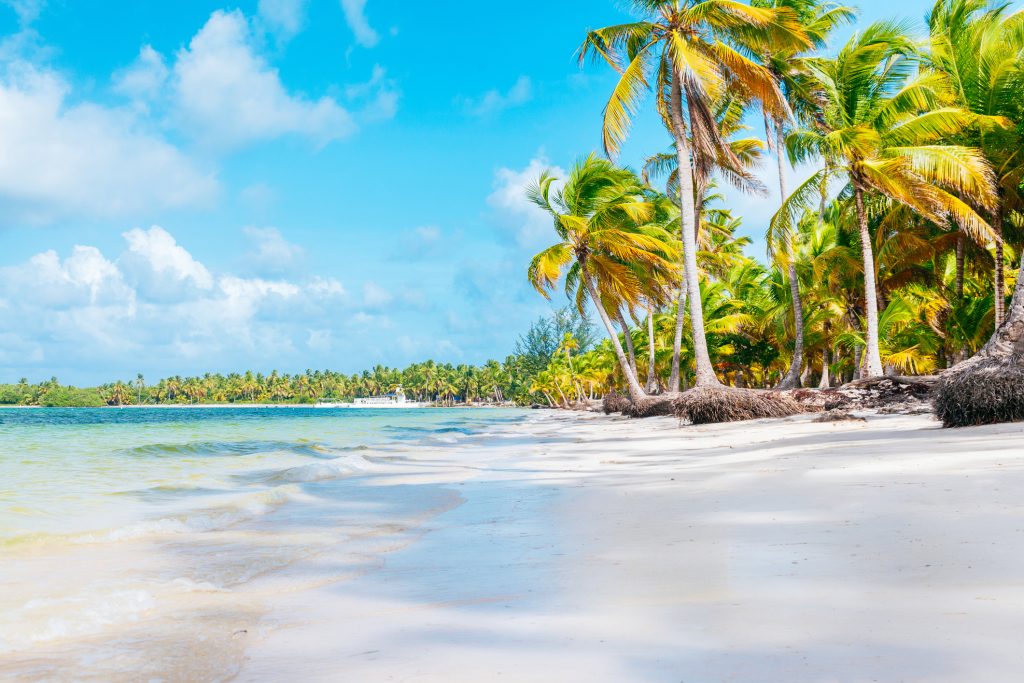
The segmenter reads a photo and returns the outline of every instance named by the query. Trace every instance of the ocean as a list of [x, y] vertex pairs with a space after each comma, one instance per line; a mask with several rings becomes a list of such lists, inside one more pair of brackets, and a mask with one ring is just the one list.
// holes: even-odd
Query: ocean
[[61, 409], [0, 409], [0, 676], [26, 680], [213, 680], [236, 671], [253, 629], [274, 628], [259, 619], [267, 596], [337, 581], [372, 570], [382, 554], [413, 539], [423, 522], [459, 504], [458, 492], [411, 478], [393, 478], [378, 486], [395, 462], [430, 451], [462, 451], [471, 459], [474, 445], [500, 434], [513, 439], [515, 425], [530, 418], [529, 411], [511, 409], [419, 410], [362, 410], [295, 408], [187, 408]]

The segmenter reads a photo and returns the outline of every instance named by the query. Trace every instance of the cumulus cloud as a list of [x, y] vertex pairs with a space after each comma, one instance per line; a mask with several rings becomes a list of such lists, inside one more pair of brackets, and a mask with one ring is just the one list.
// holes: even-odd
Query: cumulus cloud
[[0, 166], [0, 220], [8, 224], [16, 222], [43, 223], [67, 216], [106, 217], [133, 215], [156, 209], [207, 206], [218, 193], [219, 185], [213, 174], [203, 171], [181, 151], [140, 124], [132, 112], [85, 102], [71, 104], [71, 87], [56, 74], [18, 62], [0, 77]]
[[305, 256], [305, 252], [301, 247], [286, 240], [279, 230], [273, 227], [261, 228], [249, 226], [242, 230], [251, 243], [251, 249], [245, 257], [245, 261], [249, 267], [262, 274], [282, 275], [295, 271], [301, 264]]
[[532, 80], [526, 76], [520, 76], [512, 87], [504, 93], [494, 88], [478, 97], [468, 98], [460, 98], [460, 102], [467, 113], [474, 116], [485, 116], [495, 114], [510, 108], [524, 104], [532, 99]]
[[176, 242], [175, 237], [159, 226], [153, 226], [147, 230], [135, 228], [122, 234], [129, 247], [120, 260], [121, 266], [132, 278], [134, 285], [150, 298], [156, 300], [184, 297], [196, 290], [211, 290], [214, 284], [213, 277], [207, 268]]
[[301, 31], [305, 22], [306, 0], [258, 0], [258, 15], [264, 24], [282, 40], [289, 40]]
[[21, 265], [0, 268], [0, 296], [7, 301], [7, 310], [14, 318], [5, 317], [0, 334], [10, 339], [14, 346], [30, 347], [36, 345], [36, 355], [39, 361], [45, 360], [47, 349], [67, 345], [97, 345], [109, 348], [116, 343], [118, 330], [138, 312], [135, 291], [127, 285], [119, 269], [96, 248], [88, 246], [75, 246], [70, 255], [63, 259], [53, 250], [37, 254]]
[[[532, 248], [545, 245], [551, 242], [553, 234], [551, 216], [528, 200], [526, 196], [526, 189], [536, 181], [545, 170], [550, 171], [556, 178], [564, 179], [567, 173], [559, 166], [551, 166], [543, 155], [537, 155], [525, 168], [517, 170], [504, 167], [495, 172], [494, 190], [486, 202], [499, 213], [497, 220], [500, 226], [511, 234], [518, 245], [525, 248]], [[552, 191], [559, 187], [557, 182]]]
[[233, 146], [256, 140], [291, 134], [305, 135], [321, 144], [346, 137], [354, 132], [356, 126], [350, 113], [329, 96], [313, 100], [287, 91], [278, 74], [256, 51], [249, 23], [239, 10], [230, 12], [216, 11], [185, 48], [178, 53], [173, 72], [176, 105], [188, 128], [197, 131], [206, 142], [220, 146]]
[[364, 301], [350, 302], [340, 281], [325, 277], [285, 279], [212, 272], [164, 229], [157, 226], [146, 229], [137, 228], [124, 232], [125, 249], [114, 259], [94, 247], [79, 245], [64, 257], [53, 250], [40, 253], [22, 263], [0, 268], [0, 335], [6, 351], [0, 355], [0, 369], [27, 374], [34, 365], [47, 374], [69, 367], [81, 374], [98, 364], [105, 379], [114, 367], [126, 372], [137, 370], [182, 372], [290, 361], [304, 367], [311, 361], [303, 352], [345, 352], [344, 345], [354, 345], [353, 326], [376, 333], [392, 323], [386, 318], [371, 311], [367, 305], [382, 306], [392, 295], [372, 282], [363, 287]]
[[359, 45], [368, 48], [374, 47], [379, 41], [379, 35], [370, 25], [365, 14], [366, 0], [341, 0], [341, 4], [347, 24], [352, 31]]
[[113, 80], [114, 91], [136, 100], [143, 101], [155, 99], [159, 96], [167, 80], [170, 73], [163, 56], [150, 45], [143, 45], [135, 62], [129, 66], [114, 73]]

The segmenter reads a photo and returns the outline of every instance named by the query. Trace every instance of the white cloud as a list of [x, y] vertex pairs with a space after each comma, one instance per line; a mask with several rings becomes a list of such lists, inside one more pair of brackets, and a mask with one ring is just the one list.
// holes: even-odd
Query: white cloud
[[256, 51], [248, 21], [239, 10], [231, 12], [216, 11], [185, 48], [179, 52], [173, 69], [176, 105], [187, 129], [195, 130], [205, 142], [217, 146], [227, 147], [288, 134], [302, 134], [322, 144], [346, 137], [355, 131], [356, 126], [350, 113], [331, 98], [326, 96], [314, 101], [287, 91], [278, 74]]
[[341, 4], [347, 24], [352, 31], [358, 43], [363, 47], [372, 48], [379, 42], [379, 35], [370, 25], [365, 15], [366, 0], [341, 0]]
[[6, 5], [12, 9], [17, 15], [20, 23], [24, 26], [35, 21], [38, 17], [46, 3], [46, 0], [3, 0], [2, 4]]
[[401, 94], [397, 84], [393, 79], [389, 79], [385, 68], [378, 64], [374, 66], [371, 77], [367, 82], [346, 85], [345, 91], [346, 97], [350, 100], [362, 101], [363, 107], [359, 113], [361, 119], [368, 122], [387, 120], [393, 119], [397, 111]]
[[[544, 171], [549, 170], [557, 179], [564, 179], [567, 173], [558, 166], [552, 167], [542, 154], [532, 159], [525, 169], [518, 170], [501, 167], [495, 174], [494, 190], [487, 200], [488, 204], [499, 212], [498, 222], [506, 229], [510, 230], [519, 246], [526, 248], [534, 248], [552, 243], [555, 237], [550, 216], [526, 198], [526, 189], [536, 181]], [[553, 192], [560, 184], [556, 183]]]
[[261, 20], [282, 40], [289, 40], [301, 31], [305, 22], [306, 0], [258, 0], [258, 14]]
[[179, 282], [189, 282], [204, 290], [210, 289], [213, 285], [213, 279], [207, 268], [176, 242], [175, 237], [159, 226], [153, 226], [148, 230], [136, 228], [122, 234], [128, 244], [128, 254], [139, 257], [157, 276], [165, 276]]
[[139, 214], [157, 209], [208, 205], [218, 192], [218, 183], [211, 174], [205, 173], [175, 147], [143, 128], [132, 111], [109, 108], [88, 102], [69, 104], [70, 86], [55, 74], [20, 63], [11, 65], [0, 80], [0, 178], [0, 221], [9, 224], [15, 222], [44, 223], [66, 216], [107, 217]]
[[293, 271], [302, 261], [306, 253], [300, 246], [287, 241], [277, 229], [272, 227], [262, 228], [249, 226], [243, 229], [244, 234], [248, 237], [252, 245], [252, 250], [246, 255], [245, 259], [249, 266], [264, 274], [283, 274]]
[[460, 101], [466, 112], [474, 116], [484, 116], [498, 113], [507, 109], [524, 104], [532, 99], [532, 80], [526, 76], [520, 76], [515, 83], [508, 91], [503, 93], [497, 89], [493, 89], [476, 98], [461, 98]]
[[393, 300], [393, 296], [389, 291], [372, 281], [367, 281], [363, 286], [363, 302], [366, 307], [371, 308], [380, 308], [388, 305]]
[[150, 45], [144, 45], [141, 49], [136, 61], [131, 65], [115, 73], [112, 79], [115, 91], [133, 99], [145, 101], [157, 98], [160, 94], [167, 80], [170, 73], [163, 56]]
[[[69, 367], [82, 374], [98, 364], [105, 379], [110, 367], [184, 373], [193, 361], [197, 372], [217, 365], [230, 367], [289, 359], [304, 365], [308, 359], [299, 350], [326, 352], [348, 343], [351, 316], [339, 314], [339, 307], [349, 307], [342, 284], [333, 278], [318, 277], [294, 280], [214, 274], [161, 227], [147, 229], [133, 229], [124, 233], [126, 249], [117, 259], [110, 259], [93, 246], [76, 246], [64, 259], [54, 251], [41, 252], [21, 264], [0, 268], [0, 338], [7, 350], [20, 349], [18, 357], [0, 352], [0, 366], [15, 374], [28, 372], [32, 366], [41, 367], [46, 375]], [[388, 324], [381, 316], [367, 316], [365, 324]]]

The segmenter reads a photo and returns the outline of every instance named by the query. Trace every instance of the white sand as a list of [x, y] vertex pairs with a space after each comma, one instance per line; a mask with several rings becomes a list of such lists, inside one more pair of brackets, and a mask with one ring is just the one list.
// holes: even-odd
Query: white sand
[[[544, 413], [533, 424], [496, 436], [494, 443], [374, 460], [374, 473], [359, 482], [368, 516], [378, 520], [353, 536], [348, 558], [315, 558], [267, 584], [269, 612], [247, 635], [247, 655], [238, 680], [476, 682], [818, 682], [904, 681], [1000, 683], [1024, 679], [1024, 424], [944, 431], [928, 417], [873, 417], [866, 423], [814, 424], [809, 418], [680, 429], [671, 418], [639, 421]], [[405, 518], [372, 501], [387, 491], [399, 497], [440, 490], [450, 497], [416, 518]], [[301, 590], [292, 589], [296, 571], [323, 580]]]

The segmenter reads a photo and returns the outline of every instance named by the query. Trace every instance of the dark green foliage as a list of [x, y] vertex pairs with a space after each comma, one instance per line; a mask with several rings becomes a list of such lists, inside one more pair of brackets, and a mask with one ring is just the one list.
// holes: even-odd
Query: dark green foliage
[[527, 332], [518, 338], [515, 348], [515, 355], [520, 358], [525, 373], [531, 377], [546, 369], [552, 357], [567, 333], [572, 335], [577, 341], [580, 347], [574, 351], [577, 355], [585, 353], [594, 346], [596, 339], [595, 329], [588, 318], [579, 314], [575, 308], [567, 307], [555, 311], [552, 315], [541, 317], [531, 325]]

